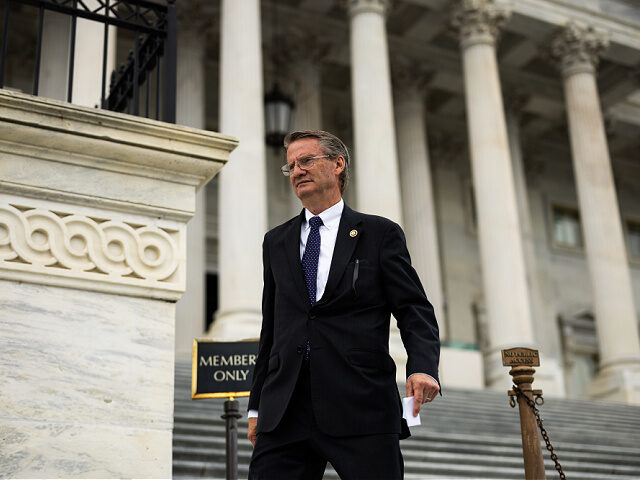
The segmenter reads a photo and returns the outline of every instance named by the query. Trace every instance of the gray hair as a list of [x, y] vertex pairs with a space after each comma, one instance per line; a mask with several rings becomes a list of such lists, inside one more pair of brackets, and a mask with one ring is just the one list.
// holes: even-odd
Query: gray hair
[[306, 138], [313, 138], [317, 139], [324, 154], [332, 158], [343, 157], [345, 161], [345, 166], [339, 177], [340, 191], [342, 195], [349, 181], [349, 168], [350, 158], [348, 150], [345, 144], [337, 137], [329, 132], [317, 130], [306, 130], [304, 131], [295, 131], [288, 134], [284, 139], [284, 147], [287, 151], [290, 144], [298, 140]]

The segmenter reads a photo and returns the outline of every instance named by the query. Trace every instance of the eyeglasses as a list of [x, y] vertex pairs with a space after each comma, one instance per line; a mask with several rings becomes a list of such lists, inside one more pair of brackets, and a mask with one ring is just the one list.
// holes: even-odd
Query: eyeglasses
[[313, 167], [315, 163], [315, 159], [324, 158], [331, 158], [331, 155], [319, 155], [315, 156], [306, 156], [301, 158], [296, 161], [289, 164], [286, 164], [281, 167], [281, 171], [284, 176], [290, 176], [294, 170], [296, 163], [301, 170], [308, 170]]

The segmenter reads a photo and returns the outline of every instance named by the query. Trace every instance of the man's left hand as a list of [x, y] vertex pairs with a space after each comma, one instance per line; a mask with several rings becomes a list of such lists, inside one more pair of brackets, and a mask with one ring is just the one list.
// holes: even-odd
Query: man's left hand
[[439, 392], [440, 388], [437, 382], [431, 377], [429, 375], [417, 373], [410, 376], [411, 377], [407, 380], [406, 389], [407, 397], [414, 396], [414, 406], [413, 413], [414, 417], [418, 415], [422, 404], [433, 400]]

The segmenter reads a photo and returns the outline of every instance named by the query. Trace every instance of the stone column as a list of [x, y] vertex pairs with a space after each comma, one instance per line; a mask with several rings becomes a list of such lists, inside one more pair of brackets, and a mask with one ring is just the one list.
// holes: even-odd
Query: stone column
[[394, 124], [388, 50], [385, 23], [385, 15], [388, 4], [388, 0], [348, 0], [348, 8], [350, 19], [350, 33], [354, 129], [355, 177], [358, 204], [357, 208], [366, 213], [381, 215], [401, 223], [402, 211], [396, 149], [396, 141]]
[[434, 308], [440, 331], [440, 339], [446, 339], [440, 260], [437, 231], [433, 186], [427, 140], [424, 101], [424, 92], [433, 72], [424, 69], [420, 63], [399, 58], [393, 64], [394, 101], [403, 214], [407, 244], [412, 258], [412, 263], [423, 283], [427, 294]]
[[[196, 209], [193, 217], [187, 225], [186, 291], [176, 305], [176, 351], [178, 355], [191, 354], [194, 337], [202, 336], [205, 328], [206, 293], [206, 191], [206, 187], [196, 193]], [[176, 124], [205, 129], [205, 30], [207, 23], [197, 16], [199, 12], [194, 8], [197, 2], [192, 2], [189, 8], [183, 9], [179, 18], [178, 41]]]
[[[102, 74], [104, 39], [104, 25], [94, 21], [78, 18], [76, 26], [72, 102], [76, 104], [92, 107], [96, 105], [100, 106], [102, 83]], [[111, 71], [115, 68], [116, 42], [117, 29], [110, 26], [108, 34], [108, 40], [105, 87], [105, 96], [108, 96], [109, 84]], [[84, 0], [84, 4], [89, 8], [94, 10], [101, 6], [97, 0]]]
[[[321, 85], [322, 61], [329, 52], [330, 45], [323, 41], [319, 37], [304, 30], [291, 28], [287, 32], [285, 37], [279, 43], [284, 58], [286, 75], [291, 81], [291, 90], [294, 94], [295, 108], [293, 112], [292, 131], [307, 130], [322, 130], [322, 108]], [[291, 216], [299, 214], [302, 207], [300, 201], [290, 188], [291, 208]]]
[[529, 294], [530, 308], [536, 338], [540, 347], [546, 354], [541, 356], [541, 365], [536, 370], [536, 385], [550, 395], [559, 396], [565, 396], [564, 373], [560, 356], [558, 331], [555, 318], [545, 318], [545, 311], [538, 271], [538, 267], [540, 260], [536, 252], [536, 245], [529, 204], [527, 177], [524, 160], [520, 125], [522, 109], [529, 99], [516, 88], [512, 88], [505, 94], [505, 112], [510, 155], [511, 155], [515, 187], [526, 271], [526, 277]]
[[249, 338], [259, 337], [261, 321], [262, 265], [262, 241], [267, 225], [264, 111], [260, 10], [260, 2], [256, 0], [223, 0], [221, 4], [220, 105], [220, 130], [240, 138], [240, 147], [232, 154], [228, 167], [220, 177], [219, 196], [219, 228], [220, 232], [219, 255], [219, 309], [210, 335], [216, 339]]
[[286, 75], [291, 81], [293, 89], [295, 105], [292, 126], [292, 130], [316, 130], [322, 128], [321, 65], [323, 60], [330, 50], [330, 45], [318, 36], [301, 29], [290, 28], [278, 44], [282, 50], [282, 55], [285, 66]]
[[[100, 104], [102, 81], [103, 47], [104, 43], [104, 26], [97, 22], [78, 18], [76, 25], [72, 100], [75, 104], [93, 107]], [[39, 96], [65, 101], [68, 97], [68, 82], [70, 45], [71, 17], [57, 12], [45, 11], [43, 28]], [[115, 66], [116, 42], [117, 29], [109, 26], [105, 95], [108, 95], [110, 75]], [[85, 6], [96, 10], [100, 5], [96, 0], [85, 0]]]
[[45, 11], [43, 23], [42, 44], [39, 87], [39, 96], [65, 101], [67, 96], [69, 54], [70, 19], [68, 15], [50, 11]]
[[497, 65], [495, 43], [500, 27], [509, 15], [490, 0], [463, 0], [455, 11], [454, 23], [460, 30], [470, 150], [478, 224], [478, 233], [484, 288], [489, 324], [489, 349], [485, 359], [486, 377], [489, 387], [502, 389], [510, 384], [501, 363], [500, 350], [508, 347], [533, 345], [534, 341], [516, 196]]
[[589, 391], [593, 397], [640, 404], [640, 344], [636, 311], [633, 300], [629, 268], [605, 131], [599, 101], [595, 72], [599, 56], [607, 45], [606, 37], [590, 28], [570, 24], [552, 41], [551, 54], [559, 63], [563, 78], [573, 162], [593, 295], [600, 355], [600, 370]]
[[0, 90], [0, 159], [0, 333], [2, 340], [0, 397], [2, 404], [2, 453], [0, 478], [170, 478], [172, 473], [172, 447], [174, 383], [175, 305], [185, 288], [186, 224], [194, 212], [196, 192], [223, 166], [237, 141], [214, 133]]

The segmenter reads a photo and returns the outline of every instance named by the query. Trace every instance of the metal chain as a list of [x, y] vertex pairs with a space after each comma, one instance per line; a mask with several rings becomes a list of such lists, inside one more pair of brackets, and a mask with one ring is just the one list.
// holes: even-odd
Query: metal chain
[[[546, 444], [546, 447], [550, 454], [550, 456], [555, 465], [555, 469], [558, 471], [560, 480], [566, 480], [566, 477], [563, 471], [557, 455], [554, 453], [554, 449], [550, 441], [549, 437], [545, 428], [544, 428], [542, 419], [534, 401], [527, 396], [520, 390], [518, 386], [513, 385], [513, 390], [518, 397], [523, 397], [532, 410], [536, 418], [537, 424], [540, 430], [542, 436]], [[545, 403], [540, 392], [536, 394], [536, 404], [540, 399], [540, 404]], [[511, 396], [510, 406], [515, 407], [515, 402]]]

